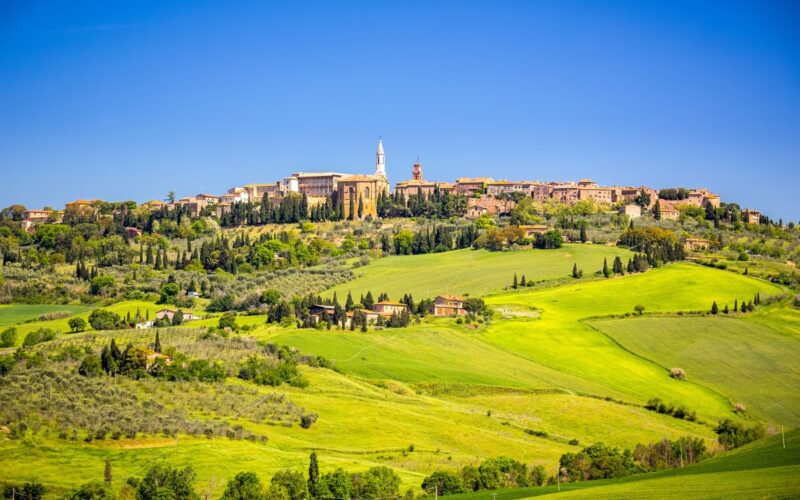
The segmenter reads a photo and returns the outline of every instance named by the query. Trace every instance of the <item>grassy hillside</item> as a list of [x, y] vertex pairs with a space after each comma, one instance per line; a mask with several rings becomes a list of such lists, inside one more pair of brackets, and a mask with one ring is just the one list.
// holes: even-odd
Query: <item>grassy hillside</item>
[[[785, 448], [780, 434], [759, 441], [688, 467], [616, 479], [562, 484], [558, 493], [556, 486], [497, 491], [496, 500], [511, 500], [527, 498], [546, 498], [555, 497], [605, 499], [630, 498], [655, 499], [690, 498], [706, 499], [795, 498], [800, 494], [800, 431], [794, 430], [785, 434]], [[470, 500], [482, 498], [495, 498], [485, 492], [447, 496], [451, 500]]]
[[800, 425], [800, 367], [796, 364], [800, 349], [800, 337], [763, 324], [747, 316], [737, 318], [721, 317], [637, 318], [592, 321], [591, 324], [627, 348], [665, 367], [680, 367], [687, 370], [687, 378], [713, 388], [736, 401], [746, 403], [749, 413], [758, 418], [796, 427]]
[[483, 295], [501, 290], [511, 283], [514, 273], [531, 281], [551, 280], [568, 277], [575, 262], [587, 275], [601, 269], [604, 257], [611, 261], [619, 254], [625, 261], [633, 255], [623, 248], [595, 245], [567, 244], [558, 250], [525, 250], [502, 252], [468, 249], [435, 254], [407, 256], [393, 256], [377, 260], [362, 268], [356, 269], [357, 278], [330, 290], [329, 295], [335, 291], [341, 298], [351, 291], [356, 298], [367, 291], [375, 293], [387, 292], [391, 298], [396, 299], [409, 292], [415, 297], [432, 297], [439, 294]]
[[[584, 280], [558, 287], [522, 290], [486, 298], [499, 312], [490, 323], [474, 329], [449, 318], [427, 319], [408, 328], [361, 332], [318, 331], [265, 325], [263, 316], [240, 317], [241, 322], [261, 326], [246, 335], [298, 348], [302, 353], [321, 355], [336, 362], [338, 371], [302, 366], [310, 387], [263, 387], [231, 377], [223, 384], [120, 380], [116, 384], [136, 393], [141, 401], [158, 397], [167, 410], [181, 410], [191, 419], [217, 419], [270, 439], [264, 443], [238, 439], [154, 435], [90, 441], [63, 439], [44, 422], [42, 429], [18, 439], [0, 438], [0, 469], [11, 480], [44, 482], [55, 493], [101, 477], [105, 459], [112, 460], [116, 486], [158, 461], [180, 467], [191, 463], [198, 473], [198, 491], [219, 494], [227, 479], [244, 470], [255, 471], [266, 481], [281, 468], [306, 469], [309, 452], [317, 450], [323, 473], [341, 466], [354, 472], [378, 465], [391, 466], [402, 476], [403, 489], [418, 488], [423, 478], [435, 469], [453, 470], [504, 454], [532, 465], [543, 464], [553, 474], [560, 455], [600, 441], [621, 447], [688, 435], [704, 438], [711, 447], [714, 435], [709, 424], [689, 422], [645, 410], [639, 405], [654, 396], [696, 410], [707, 423], [732, 414], [728, 390], [687, 365], [689, 381], [672, 381], [663, 363], [642, 353], [644, 347], [623, 347], [581, 318], [628, 311], [641, 302], [649, 312], [705, 309], [711, 302], [778, 293], [781, 289], [758, 280], [718, 270], [686, 264], [674, 264], [642, 274], [604, 280]], [[316, 412], [320, 419], [309, 429], [252, 419], [241, 411], [280, 395], [305, 412]], [[152, 342], [152, 333], [128, 330], [123, 332], [90, 332], [62, 336], [34, 349], [91, 345], [96, 349], [113, 337], [122, 345]], [[161, 330], [163, 346], [203, 333], [190, 325], [183, 328]], [[132, 301], [108, 307], [120, 314], [150, 308], [152, 317], [158, 305]], [[752, 328], [770, 330], [767, 307], [748, 318]], [[215, 396], [231, 402], [219, 407], [189, 406], [186, 401]], [[495, 254], [501, 255], [548, 255], [541, 251]], [[747, 361], [751, 369], [767, 370], [769, 365]], [[56, 320], [51, 326], [66, 332], [66, 320]], [[711, 330], [704, 342], [712, 343], [721, 335]], [[589, 252], [617, 250], [578, 245]], [[617, 320], [620, 324], [660, 318], [644, 318]], [[194, 327], [215, 324], [215, 318], [195, 323]], [[786, 359], [798, 351], [786, 343]], [[239, 389], [250, 391], [246, 397], [236, 396]], [[626, 403], [603, 400], [606, 395]], [[778, 312], [792, 319], [791, 310]], [[48, 325], [32, 323], [23, 328]]]
[[502, 311], [507, 308], [537, 310], [541, 313], [539, 318], [515, 318], [497, 322], [482, 334], [486, 341], [543, 365], [580, 376], [626, 394], [628, 398], [641, 402], [654, 397], [659, 397], [671, 403], [682, 404], [710, 419], [730, 414], [730, 402], [716, 391], [690, 381], [684, 382], [671, 379], [666, 369], [622, 348], [607, 337], [582, 322], [580, 318], [609, 314], [631, 312], [636, 304], [643, 304], [647, 311], [681, 311], [707, 309], [713, 300], [723, 303], [736, 297], [751, 297], [758, 291], [764, 296], [781, 292], [778, 287], [740, 275], [689, 264], [672, 264], [646, 273], [599, 281], [579, 282], [572, 285], [550, 289], [521, 291], [488, 297], [488, 302]]
[[65, 312], [69, 314], [75, 314], [88, 311], [93, 307], [78, 305], [54, 305], [38, 304], [34, 305], [24, 304], [18, 304], [8, 305], [4, 304], [0, 306], [0, 327], [4, 327], [35, 319], [44, 314], [56, 312]]

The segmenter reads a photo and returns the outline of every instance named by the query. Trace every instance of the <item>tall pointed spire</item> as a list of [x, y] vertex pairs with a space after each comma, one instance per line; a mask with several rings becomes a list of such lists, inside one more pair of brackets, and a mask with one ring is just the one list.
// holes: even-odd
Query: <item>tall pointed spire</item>
[[385, 163], [385, 157], [384, 150], [382, 142], [382, 138], [379, 138], [376, 155], [376, 164], [375, 175], [380, 176], [387, 177]]

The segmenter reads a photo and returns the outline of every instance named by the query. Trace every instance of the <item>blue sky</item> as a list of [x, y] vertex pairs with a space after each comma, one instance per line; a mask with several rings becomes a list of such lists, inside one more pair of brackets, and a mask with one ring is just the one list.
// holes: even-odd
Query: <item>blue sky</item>
[[410, 177], [411, 165], [419, 155], [428, 179], [451, 180], [458, 176], [484, 175], [510, 179], [569, 180], [590, 177], [603, 184], [708, 187], [724, 198], [787, 220], [800, 220], [796, 192], [800, 177], [800, 8], [796, 2], [597, 2], [593, 1], [311, 2], [15, 1], [4, 0], [0, 10], [0, 205], [57, 206], [78, 197], [146, 201], [173, 190], [180, 195], [215, 192], [250, 182], [270, 182], [298, 170], [372, 171], [378, 135], [384, 139], [391, 182]]

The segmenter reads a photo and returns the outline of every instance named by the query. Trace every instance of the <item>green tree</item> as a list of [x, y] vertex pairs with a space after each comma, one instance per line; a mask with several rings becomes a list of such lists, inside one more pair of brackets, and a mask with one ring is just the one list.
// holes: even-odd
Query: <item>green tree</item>
[[136, 491], [137, 500], [196, 500], [200, 497], [194, 492], [194, 483], [196, 475], [191, 466], [178, 470], [165, 465], [154, 465], [148, 471], [144, 478], [139, 481]]
[[182, 310], [178, 309], [173, 315], [171, 322], [172, 326], [177, 326], [183, 323], [184, 317]]
[[352, 477], [352, 496], [356, 498], [393, 498], [399, 495], [400, 477], [391, 469], [385, 466], [379, 466], [371, 468], [362, 474], [354, 474]]
[[96, 377], [103, 374], [103, 370], [101, 358], [94, 354], [87, 354], [83, 359], [78, 369], [78, 373], [83, 376], [90, 377]]
[[10, 327], [3, 330], [0, 334], [0, 347], [12, 347], [16, 344], [17, 334], [17, 329], [14, 327]]
[[104, 471], [104, 481], [107, 485], [111, 484], [113, 479], [112, 468], [110, 460], [107, 459], [105, 462]]
[[119, 328], [122, 324], [122, 318], [115, 313], [104, 309], [94, 309], [89, 316], [89, 324], [96, 330], [110, 330]]
[[218, 322], [218, 327], [221, 329], [229, 328], [233, 331], [237, 331], [237, 325], [236, 318], [235, 314], [230, 312], [225, 312], [220, 318]]
[[164, 304], [174, 304], [177, 298], [180, 291], [180, 286], [176, 283], [170, 282], [165, 284], [161, 288], [161, 295], [160, 293], [159, 303]]
[[284, 470], [278, 472], [271, 478], [271, 487], [281, 488], [287, 492], [289, 500], [304, 500], [308, 498], [308, 492], [307, 481], [303, 474], [299, 471]]
[[334, 472], [325, 474], [321, 477], [317, 487], [316, 497], [323, 500], [351, 500], [351, 477], [347, 472], [338, 467]]
[[443, 471], [436, 471], [424, 479], [421, 486], [424, 491], [428, 493], [436, 493], [439, 495], [447, 495], [463, 493], [467, 492], [462, 479], [458, 476], [449, 472]]
[[[110, 486], [100, 481], [92, 481], [81, 486], [76, 490], [63, 497], [69, 500], [113, 500], [117, 498]], [[28, 498], [18, 493], [16, 498]]]
[[154, 350], [157, 354], [162, 352], [162, 348], [160, 340], [160, 335], [158, 330], [157, 329], [154, 344]]
[[655, 220], [661, 220], [662, 215], [661, 214], [661, 210], [660, 201], [657, 200], [654, 207], [653, 214]]
[[607, 279], [610, 275], [611, 274], [607, 264], [607, 259], [604, 258], [604, 261], [602, 271], [602, 273]]
[[714, 301], [711, 308], [711, 313], [715, 315], [718, 314], [719, 309], [717, 303]]
[[233, 479], [229, 480], [223, 493], [221, 500], [257, 500], [266, 499], [264, 488], [260, 480], [256, 474], [252, 472], [240, 472]]
[[260, 299], [260, 302], [271, 306], [277, 304], [281, 300], [282, 296], [279, 290], [273, 289], [267, 289], [262, 292]]
[[93, 295], [104, 295], [109, 296], [115, 293], [117, 284], [116, 280], [113, 276], [103, 275], [92, 278], [89, 292]]
[[76, 318], [72, 318], [68, 321], [68, 325], [70, 329], [73, 333], [81, 332], [85, 330], [87, 325], [86, 321], [83, 318], [77, 317]]
[[316, 497], [318, 495], [317, 488], [319, 481], [320, 476], [319, 469], [316, 452], [312, 452], [310, 456], [309, 468], [308, 473], [308, 490], [312, 497]]

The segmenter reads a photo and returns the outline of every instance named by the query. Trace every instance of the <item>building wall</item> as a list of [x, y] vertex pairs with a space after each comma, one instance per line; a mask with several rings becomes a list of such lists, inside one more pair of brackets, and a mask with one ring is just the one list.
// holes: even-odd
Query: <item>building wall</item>
[[341, 178], [337, 183], [338, 196], [343, 205], [344, 215], [346, 219], [350, 219], [350, 201], [353, 200], [353, 207], [356, 212], [353, 216], [353, 220], [358, 218], [357, 212], [360, 198], [363, 204], [363, 210], [362, 219], [368, 216], [377, 217], [377, 202], [380, 192], [388, 192], [388, 182], [385, 178], [378, 176], [351, 176]]

